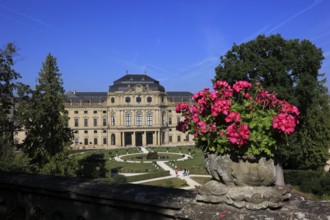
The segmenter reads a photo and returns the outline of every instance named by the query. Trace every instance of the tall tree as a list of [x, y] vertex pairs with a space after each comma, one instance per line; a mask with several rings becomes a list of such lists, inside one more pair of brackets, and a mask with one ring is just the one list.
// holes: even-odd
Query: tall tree
[[280, 35], [272, 35], [268, 36], [260, 35], [256, 39], [240, 45], [233, 44], [233, 48], [220, 58], [220, 64], [216, 69], [215, 80], [221, 79], [233, 83], [239, 80], [246, 80], [254, 82], [260, 82], [267, 90], [277, 94], [280, 99], [284, 99], [298, 107], [301, 113], [300, 122], [295, 135], [289, 137], [289, 145], [281, 147], [282, 158], [288, 166], [296, 168], [303, 166], [305, 168], [316, 168], [324, 165], [329, 156], [328, 151], [330, 144], [330, 116], [328, 95], [328, 91], [324, 84], [324, 80], [318, 80], [325, 75], [318, 73], [323, 59], [324, 59], [322, 50], [307, 40], [301, 40], [296, 39], [288, 40], [283, 39]]
[[17, 81], [22, 76], [13, 69], [14, 63], [14, 59], [17, 54], [15, 45], [12, 43], [8, 43], [4, 49], [0, 49], [0, 169], [9, 169], [15, 160], [14, 153], [15, 147], [14, 134], [19, 128], [16, 117], [16, 111], [15, 107], [16, 105], [17, 95], [21, 95], [23, 90], [28, 88], [27, 86]]
[[72, 136], [71, 128], [68, 128], [68, 115], [64, 105], [65, 94], [64, 96], [63, 82], [57, 64], [56, 58], [49, 54], [48, 54], [39, 73], [38, 82], [35, 89], [32, 93], [31, 102], [27, 105], [24, 117], [25, 119], [26, 137], [23, 144], [25, 151], [31, 159], [31, 164], [36, 172], [43, 172], [42, 170], [47, 163], [51, 162], [54, 157], [62, 153], [67, 149], [71, 142]]

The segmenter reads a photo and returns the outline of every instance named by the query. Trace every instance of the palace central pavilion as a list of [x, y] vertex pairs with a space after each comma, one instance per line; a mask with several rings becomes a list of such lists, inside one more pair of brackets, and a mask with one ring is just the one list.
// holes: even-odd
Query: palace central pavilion
[[119, 147], [134, 146], [165, 146], [193, 144], [192, 136], [176, 131], [176, 125], [181, 118], [181, 114], [177, 114], [175, 110], [176, 105], [181, 102], [191, 103], [192, 93], [188, 92], [166, 92], [164, 87], [156, 80], [145, 74], [126, 74], [109, 86], [108, 92], [68, 92], [65, 106], [70, 118], [69, 122], [69, 126], [74, 132], [74, 140], [72, 146], [73, 149], [94, 148]]

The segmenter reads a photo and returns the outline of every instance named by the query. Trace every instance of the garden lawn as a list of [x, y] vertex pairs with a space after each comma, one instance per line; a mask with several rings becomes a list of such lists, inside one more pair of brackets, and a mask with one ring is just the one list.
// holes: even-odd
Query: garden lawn
[[202, 185], [206, 183], [212, 179], [211, 177], [189, 177], [194, 180], [198, 183]]
[[205, 168], [204, 167], [204, 155], [202, 151], [198, 149], [193, 149], [191, 153], [191, 154], [193, 157], [193, 159], [189, 159], [184, 161], [173, 161], [166, 164], [170, 166], [174, 169], [178, 168], [179, 169], [188, 169], [190, 172], [190, 174], [208, 174]]
[[140, 184], [146, 185], [159, 186], [164, 187], [175, 188], [179, 188], [183, 187], [188, 186], [185, 180], [182, 180], [178, 178], [168, 178], [166, 179], [155, 181], [143, 183]]

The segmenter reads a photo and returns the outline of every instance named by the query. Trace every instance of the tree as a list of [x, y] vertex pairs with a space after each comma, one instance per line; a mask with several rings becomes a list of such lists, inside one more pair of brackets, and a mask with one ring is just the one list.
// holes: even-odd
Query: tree
[[16, 46], [12, 43], [8, 43], [4, 49], [0, 49], [0, 169], [4, 169], [6, 170], [15, 165], [15, 158], [14, 151], [15, 149], [14, 132], [21, 128], [20, 127], [17, 122], [17, 112], [15, 108], [17, 103], [15, 102], [20, 98], [16, 96], [20, 96], [24, 94], [23, 91], [28, 89], [27, 86], [17, 81], [22, 76], [13, 69], [14, 62], [14, 58], [17, 54], [16, 53]]
[[324, 85], [324, 80], [318, 80], [324, 75], [319, 73], [323, 56], [322, 50], [307, 40], [285, 40], [279, 35], [272, 35], [268, 36], [260, 35], [256, 39], [240, 45], [233, 44], [233, 48], [220, 58], [220, 65], [216, 67], [216, 71], [215, 80], [225, 80], [230, 83], [234, 83], [239, 80], [246, 80], [254, 82], [260, 82], [266, 90], [276, 94], [280, 99], [284, 99], [298, 107], [301, 113], [300, 118], [300, 122], [296, 134], [288, 138], [288, 145], [284, 145], [280, 147], [280, 159], [288, 166], [292, 168], [315, 168], [323, 166], [328, 157], [328, 151], [330, 144], [330, 121], [329, 100], [327, 88]]
[[[56, 58], [49, 54], [46, 58], [39, 73], [38, 82], [35, 89], [32, 93], [32, 96], [30, 101], [25, 108], [24, 117], [24, 123], [26, 131], [26, 137], [23, 144], [24, 151], [26, 152], [31, 160], [30, 162], [35, 172], [46, 173], [42, 169], [44, 168], [51, 171], [52, 174], [56, 174], [56, 170], [62, 170], [56, 168], [55, 171], [49, 167], [54, 167], [55, 162], [59, 163], [65, 157], [57, 155], [67, 151], [72, 139], [72, 133], [70, 128], [68, 128], [68, 114], [64, 106], [64, 101], [65, 97], [61, 75], [57, 66]], [[53, 165], [45, 165], [51, 162]]]

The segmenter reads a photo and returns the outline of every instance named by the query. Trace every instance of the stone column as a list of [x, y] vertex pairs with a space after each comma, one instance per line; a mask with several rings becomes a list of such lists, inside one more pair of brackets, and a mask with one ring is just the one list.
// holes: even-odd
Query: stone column
[[154, 143], [156, 146], [159, 145], [159, 131], [156, 131], [155, 134], [156, 142]]
[[124, 139], [123, 135], [124, 137], [124, 133], [122, 132], [120, 132], [120, 147], [123, 147], [124, 146], [124, 142], [123, 137]]
[[142, 145], [145, 146], [146, 146], [146, 132], [142, 132]]
[[153, 145], [156, 145], [157, 138], [156, 135], [157, 137], [156, 132], [155, 130], [152, 134], [153, 138]]
[[136, 146], [136, 134], [134, 130], [131, 138], [131, 143], [132, 141], [131, 146]]

